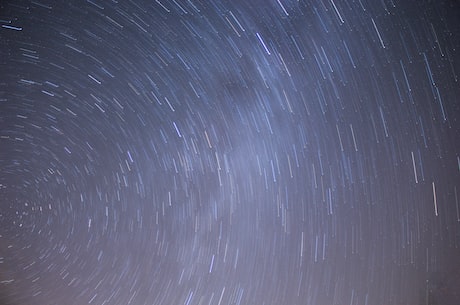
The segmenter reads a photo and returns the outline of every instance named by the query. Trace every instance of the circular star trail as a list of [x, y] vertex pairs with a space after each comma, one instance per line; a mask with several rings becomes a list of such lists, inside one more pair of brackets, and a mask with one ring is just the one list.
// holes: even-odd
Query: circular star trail
[[41, 0], [35, 1], [1, 1], [0, 12], [0, 303], [4, 304], [131, 304], [135, 305], [268, 304], [340, 304], [459, 304], [460, 188], [460, 21], [460, 4], [455, 1], [368, 0], [348, 1], [330, 0], [204, 1], [200, 0], [64, 1]]

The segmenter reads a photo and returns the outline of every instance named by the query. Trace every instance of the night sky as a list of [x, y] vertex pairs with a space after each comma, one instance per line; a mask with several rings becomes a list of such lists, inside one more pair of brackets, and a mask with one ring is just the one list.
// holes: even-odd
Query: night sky
[[309, 305], [460, 304], [460, 9], [460, 1], [394, 0], [149, 0], [0, 1], [0, 305], [106, 304], [157, 305]]

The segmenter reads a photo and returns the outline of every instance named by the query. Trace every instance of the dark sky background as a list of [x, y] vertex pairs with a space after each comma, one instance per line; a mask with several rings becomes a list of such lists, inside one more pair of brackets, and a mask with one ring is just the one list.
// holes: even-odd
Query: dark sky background
[[257, 0], [253, 1], [155, 0], [0, 1], [0, 305], [96, 304], [214, 305], [310, 305], [459, 304], [460, 270], [460, 2], [415, 0]]

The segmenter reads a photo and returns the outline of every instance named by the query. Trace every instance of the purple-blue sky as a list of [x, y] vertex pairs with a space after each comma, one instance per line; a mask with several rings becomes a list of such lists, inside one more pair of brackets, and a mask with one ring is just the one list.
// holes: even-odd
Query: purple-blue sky
[[302, 305], [459, 304], [460, 188], [460, 4], [456, 1], [287, 0], [227, 1], [167, 0], [147, 1], [1, 1], [0, 6], [0, 297], [1, 304], [91, 304], [174, 305], [229, 304]]

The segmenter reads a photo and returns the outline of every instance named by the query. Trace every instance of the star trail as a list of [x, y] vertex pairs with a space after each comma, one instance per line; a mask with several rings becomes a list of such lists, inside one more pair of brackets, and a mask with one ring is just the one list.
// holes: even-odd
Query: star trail
[[90, 0], [82, 1], [1, 1], [0, 7], [0, 303], [5, 305], [102, 304], [163, 305], [309, 305], [460, 304], [460, 53], [460, 3], [456, 1], [402, 0], [256, 0], [252, 1], [182, 0]]

